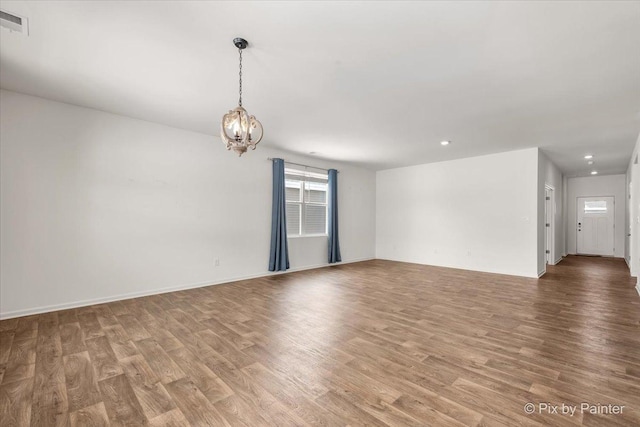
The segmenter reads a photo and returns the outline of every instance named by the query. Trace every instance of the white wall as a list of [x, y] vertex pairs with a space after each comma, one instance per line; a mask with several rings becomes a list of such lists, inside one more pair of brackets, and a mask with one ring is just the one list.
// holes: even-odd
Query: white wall
[[377, 172], [376, 195], [376, 258], [533, 277], [537, 277], [537, 249], [538, 149], [534, 148], [491, 155], [381, 171]]
[[553, 212], [553, 230], [554, 238], [553, 257], [552, 264], [559, 262], [565, 252], [563, 205], [563, 175], [554, 163], [541, 151], [539, 151], [539, 162], [538, 213], [538, 272], [540, 273], [546, 270], [545, 243], [546, 224], [545, 215], [545, 187], [549, 186], [553, 188], [553, 200], [551, 200], [551, 204]]
[[[240, 158], [225, 149], [219, 138], [2, 90], [0, 94], [1, 205], [0, 316], [7, 317], [100, 301], [268, 274], [271, 202], [271, 163], [265, 158], [273, 156], [321, 167], [336, 167], [339, 171], [339, 201], [341, 250], [344, 262], [373, 258], [375, 248], [375, 172], [343, 164], [271, 151], [264, 145]], [[292, 269], [326, 265], [326, 238], [291, 239], [290, 253]], [[216, 258], [220, 259], [220, 267], [213, 265]]]
[[630, 160], [625, 179], [626, 199], [628, 203], [625, 213], [625, 258], [630, 268], [630, 272], [632, 276], [638, 276], [639, 290], [640, 293], [640, 274], [638, 274], [640, 269], [640, 158], [640, 134]]
[[577, 197], [584, 197], [613, 196], [615, 199], [615, 219], [614, 242], [614, 256], [624, 258], [625, 244], [626, 178], [625, 175], [609, 175], [607, 176], [601, 176], [569, 178], [567, 188], [567, 252], [570, 254], [576, 254], [576, 233], [577, 226], [576, 215]]

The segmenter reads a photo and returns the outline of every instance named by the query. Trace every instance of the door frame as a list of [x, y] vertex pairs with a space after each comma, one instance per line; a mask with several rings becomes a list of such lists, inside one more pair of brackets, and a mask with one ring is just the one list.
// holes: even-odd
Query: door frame
[[555, 265], [555, 220], [555, 187], [545, 184], [545, 229], [544, 239], [545, 261], [545, 265]]
[[615, 247], [616, 229], [616, 200], [615, 195], [597, 195], [595, 196], [576, 196], [575, 204], [576, 208], [575, 214], [576, 242], [576, 251], [575, 251], [577, 255], [591, 255], [589, 254], [581, 254], [578, 250], [578, 241], [579, 235], [577, 229], [578, 225], [579, 205], [579, 198], [598, 198], [611, 197], [613, 200], [613, 213], [612, 217], [613, 225], [613, 255], [599, 255], [606, 257], [615, 257], [616, 251]]

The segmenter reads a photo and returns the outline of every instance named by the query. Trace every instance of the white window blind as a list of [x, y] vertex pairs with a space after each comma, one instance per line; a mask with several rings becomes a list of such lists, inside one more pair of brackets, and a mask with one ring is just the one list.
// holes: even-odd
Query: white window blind
[[327, 174], [317, 173], [291, 168], [285, 168], [285, 188], [287, 224], [287, 234], [294, 237], [298, 236], [327, 235], [327, 202], [328, 180]]

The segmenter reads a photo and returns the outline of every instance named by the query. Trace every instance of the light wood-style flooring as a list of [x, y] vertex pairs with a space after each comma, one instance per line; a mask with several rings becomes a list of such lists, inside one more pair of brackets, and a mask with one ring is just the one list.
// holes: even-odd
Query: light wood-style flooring
[[[640, 425], [640, 299], [622, 259], [568, 257], [539, 280], [377, 260], [263, 278], [20, 318], [0, 322], [0, 424], [4, 426], [188, 426], [330, 426], [353, 425], [388, 426]], [[526, 402], [573, 405], [582, 403], [625, 405], [622, 415], [524, 413]]]

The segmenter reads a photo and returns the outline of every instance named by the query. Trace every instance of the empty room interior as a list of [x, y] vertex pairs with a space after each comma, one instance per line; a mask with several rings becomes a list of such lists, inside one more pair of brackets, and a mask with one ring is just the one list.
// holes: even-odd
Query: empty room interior
[[639, 426], [640, 422], [640, 1], [297, 1], [0, 1], [0, 426]]

